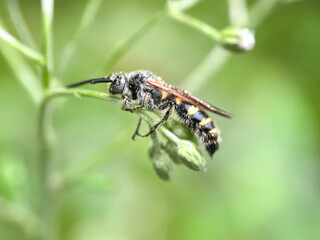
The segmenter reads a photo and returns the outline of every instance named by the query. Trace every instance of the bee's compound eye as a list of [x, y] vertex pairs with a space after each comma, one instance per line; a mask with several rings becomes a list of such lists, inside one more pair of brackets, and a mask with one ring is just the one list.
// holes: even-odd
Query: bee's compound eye
[[116, 77], [115, 81], [115, 85], [118, 86], [122, 84], [124, 84], [124, 83], [126, 80], [124, 75], [120, 74]]
[[121, 73], [117, 75], [115, 79], [111, 84], [109, 89], [110, 93], [115, 94], [122, 94], [124, 90], [127, 80], [125, 75]]

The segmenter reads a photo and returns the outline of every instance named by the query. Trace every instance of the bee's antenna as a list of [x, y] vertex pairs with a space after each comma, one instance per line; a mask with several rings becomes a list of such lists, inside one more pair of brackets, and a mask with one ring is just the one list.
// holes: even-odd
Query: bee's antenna
[[113, 81], [107, 78], [109, 77], [105, 77], [101, 78], [91, 79], [75, 83], [71, 84], [66, 86], [66, 88], [71, 88], [80, 86], [86, 84], [91, 83], [89, 84], [104, 83], [109, 83]]

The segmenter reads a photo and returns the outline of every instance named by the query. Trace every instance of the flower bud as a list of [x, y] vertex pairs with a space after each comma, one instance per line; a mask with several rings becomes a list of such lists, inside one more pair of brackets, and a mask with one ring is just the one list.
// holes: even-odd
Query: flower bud
[[202, 155], [195, 144], [193, 142], [186, 140], [181, 140], [177, 146], [177, 154], [184, 165], [193, 170], [200, 171], [206, 171], [206, 162]]
[[242, 52], [249, 51], [253, 49], [255, 45], [255, 41], [254, 32], [248, 29], [249, 28], [232, 27], [228, 27], [221, 31], [221, 38], [220, 40], [222, 45], [227, 49], [237, 52]]
[[157, 174], [162, 180], [168, 181], [172, 178], [171, 177], [173, 170], [173, 163], [168, 153], [164, 150], [158, 145], [155, 145], [154, 143], [150, 146], [149, 151], [149, 155], [151, 158], [152, 163], [155, 170]]
[[178, 159], [174, 161], [177, 161], [182, 162], [184, 165], [193, 170], [200, 171], [206, 171], [206, 162], [201, 153], [194, 142], [187, 140], [182, 140], [180, 139], [175, 135], [171, 132], [167, 130], [167, 131], [164, 132], [165, 136], [168, 140], [168, 145], [167, 143], [166, 147], [169, 151], [167, 152], [175, 152]]

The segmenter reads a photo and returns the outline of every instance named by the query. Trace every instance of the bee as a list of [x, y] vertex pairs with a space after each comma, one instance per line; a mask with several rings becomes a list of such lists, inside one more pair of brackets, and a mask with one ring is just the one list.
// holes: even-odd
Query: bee
[[[141, 122], [140, 117], [137, 128], [132, 137], [134, 139], [135, 136], [146, 137], [153, 133], [159, 126], [168, 120], [174, 109], [180, 121], [186, 125], [197, 134], [204, 144], [206, 149], [211, 157], [219, 147], [220, 139], [219, 131], [214, 122], [207, 114], [205, 110], [227, 118], [231, 118], [230, 114], [192, 95], [187, 90], [181, 90], [167, 83], [160, 77], [149, 71], [141, 70], [128, 73], [113, 73], [107, 76], [101, 78], [91, 79], [76, 83], [66, 86], [69, 88], [80, 86], [84, 84], [110, 83], [109, 90], [110, 94], [120, 94], [123, 99], [122, 109], [128, 111], [133, 112], [139, 109], [145, 109], [162, 111], [166, 110], [164, 115], [158, 123], [150, 127], [150, 131], [144, 135], [139, 133], [139, 129]], [[127, 107], [133, 103], [138, 103], [137, 107]]]

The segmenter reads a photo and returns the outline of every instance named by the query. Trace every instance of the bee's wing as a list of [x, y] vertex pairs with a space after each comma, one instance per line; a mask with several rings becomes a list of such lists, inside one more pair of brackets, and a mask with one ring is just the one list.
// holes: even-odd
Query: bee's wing
[[233, 116], [232, 115], [200, 99], [196, 97], [185, 91], [183, 91], [171, 85], [169, 85], [162, 81], [153, 80], [149, 80], [148, 83], [151, 87], [154, 87], [160, 90], [168, 93], [171, 94], [176, 97], [181, 98], [182, 101], [194, 105], [198, 107], [219, 115], [225, 117], [230, 118]]

